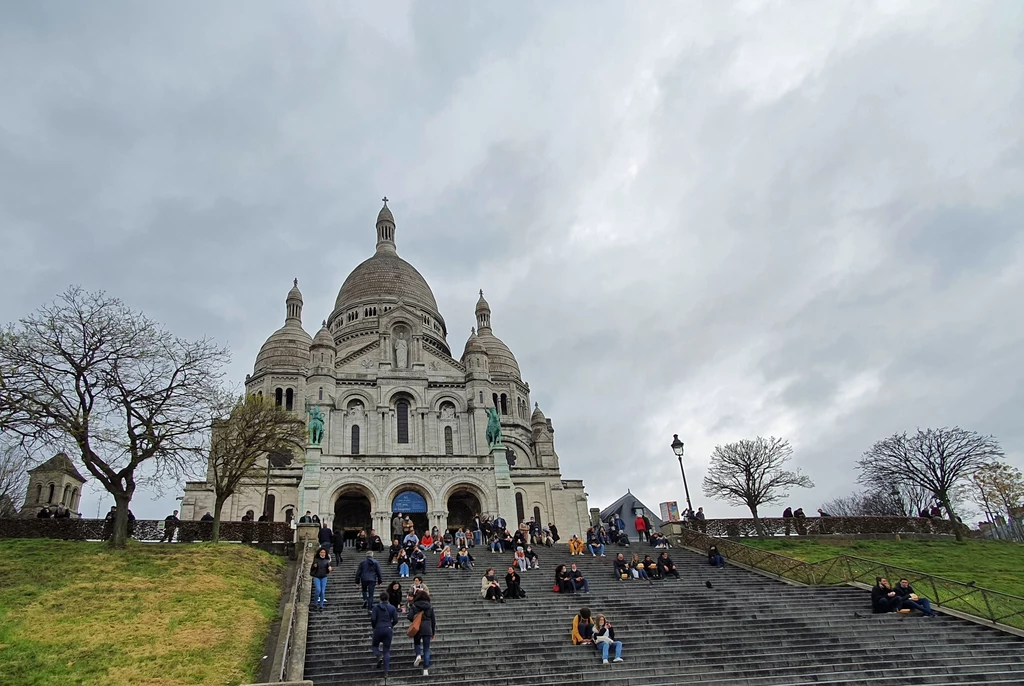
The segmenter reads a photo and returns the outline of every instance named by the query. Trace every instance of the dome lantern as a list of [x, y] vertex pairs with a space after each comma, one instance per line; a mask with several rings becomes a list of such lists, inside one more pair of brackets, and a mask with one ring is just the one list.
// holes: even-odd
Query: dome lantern
[[385, 252], [397, 254], [395, 239], [395, 223], [393, 215], [387, 205], [388, 199], [385, 195], [382, 199], [383, 206], [378, 215], [376, 224], [377, 238], [376, 249], [378, 253]]
[[489, 332], [491, 328], [491, 311], [489, 305], [484, 297], [482, 289], [479, 292], [479, 299], [476, 305], [476, 309], [477, 327], [480, 332]]

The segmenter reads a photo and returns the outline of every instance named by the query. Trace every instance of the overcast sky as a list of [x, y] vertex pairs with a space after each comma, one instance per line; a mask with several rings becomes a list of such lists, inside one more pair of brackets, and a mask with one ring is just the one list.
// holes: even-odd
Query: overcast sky
[[[954, 424], [995, 435], [1018, 466], [1024, 457], [1024, 90], [1024, 4], [1017, 2], [602, 3], [421, 3], [250, 2], [240, 3], [4, 2], [0, 7], [0, 227], [4, 259], [0, 322], [14, 321], [74, 283], [115, 294], [183, 336], [211, 335], [233, 349], [232, 380], [240, 384], [266, 337], [283, 323], [285, 294], [297, 276], [305, 299], [304, 324], [314, 334], [350, 270], [374, 251], [374, 220], [385, 193], [396, 218], [398, 252], [420, 270], [433, 288], [457, 358], [469, 333], [479, 287], [492, 305], [494, 332], [512, 348], [540, 406], [554, 422], [563, 478], [584, 478], [593, 506], [605, 506], [629, 488], [651, 507], [666, 499], [684, 501], [671, 434], [685, 439], [691, 497], [714, 516], [737, 512], [700, 495], [704, 468], [715, 445], [761, 434], [784, 435], [817, 487], [789, 499], [809, 510], [853, 489], [854, 462], [873, 441], [894, 432]], [[174, 490], [159, 500], [141, 493], [132, 507], [139, 517], [162, 515], [174, 506]], [[90, 482], [82, 511], [94, 516], [101, 493]]]

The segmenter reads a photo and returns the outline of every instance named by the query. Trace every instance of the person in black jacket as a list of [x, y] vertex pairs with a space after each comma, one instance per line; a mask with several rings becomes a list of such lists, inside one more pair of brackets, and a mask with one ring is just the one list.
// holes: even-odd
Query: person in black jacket
[[680, 579], [680, 576], [675, 565], [669, 556], [667, 551], [664, 551], [657, 559], [657, 565], [659, 576], [663, 579], [670, 575], [674, 576], [676, 579]]
[[344, 531], [340, 529], [333, 532], [332, 539], [332, 547], [335, 557], [337, 565], [340, 567], [342, 560], [342, 554], [344, 546]]
[[368, 539], [370, 550], [376, 552], [383, 552], [385, 548], [381, 538], [374, 529], [371, 529]]
[[209, 522], [210, 522], [214, 521], [214, 517], [211, 512], [208, 511], [208, 512], [201, 517], [200, 521]]
[[563, 593], [568, 593], [572, 591], [572, 584], [569, 572], [564, 564], [556, 566], [555, 573], [555, 584], [558, 588], [558, 592]]
[[399, 541], [399, 539], [395, 538], [389, 550], [388, 564], [395, 563], [398, 557], [400, 551], [404, 550], [403, 549]]
[[397, 609], [390, 601], [388, 592], [382, 592], [379, 598], [380, 602], [373, 606], [370, 615], [370, 621], [373, 629], [371, 646], [373, 654], [378, 658], [377, 667], [383, 667], [383, 676], [387, 677], [390, 667], [390, 654], [393, 637], [393, 628], [398, 622]]
[[174, 510], [172, 514], [167, 516], [164, 521], [164, 532], [159, 542], [173, 542], [173, 539], [176, 529], [180, 523], [180, 520], [178, 516], [178, 510]]
[[519, 599], [526, 596], [521, 588], [521, 578], [518, 572], [514, 566], [510, 566], [505, 577], [506, 585], [505, 597], [512, 599]]
[[[51, 518], [52, 514], [48, 507], [44, 506], [37, 514], [37, 518], [42, 519], [46, 519]], [[108, 512], [108, 521], [112, 521], [113, 517], [109, 517], [109, 513]]]
[[616, 578], [621, 581], [624, 580], [628, 580], [631, 576], [629, 564], [622, 553], [618, 553], [613, 563], [614, 570]]
[[334, 534], [330, 527], [325, 524], [318, 530], [318, 541], [321, 547], [327, 551], [328, 557], [330, 557], [333, 542]]
[[934, 618], [935, 614], [931, 607], [930, 602], [927, 598], [920, 597], [915, 593], [913, 588], [909, 583], [908, 579], [903, 578], [898, 582], [897, 586], [892, 589], [902, 601], [901, 609], [912, 609], [921, 612], [923, 616]]
[[712, 545], [708, 551], [708, 560], [710, 565], [721, 568], [725, 566], [725, 562], [724, 558], [720, 553], [716, 546]]
[[361, 587], [363, 602], [363, 608], [370, 612], [372, 608], [376, 585], [382, 583], [382, 574], [380, 566], [373, 558], [373, 551], [368, 551], [364, 560], [360, 562], [359, 566], [356, 572], [356, 583]]
[[331, 560], [325, 549], [320, 548], [314, 558], [311, 568], [310, 573], [313, 578], [315, 593], [314, 608], [322, 611], [325, 605], [325, 593], [328, 574], [332, 571]]
[[896, 612], [900, 610], [904, 600], [896, 594], [891, 588], [887, 579], [883, 578], [879, 578], [871, 593], [872, 613], [883, 613]]
[[398, 610], [401, 610], [402, 594], [402, 587], [400, 581], [394, 580], [388, 587], [386, 592], [388, 597], [388, 601]]
[[414, 666], [424, 665], [423, 676], [429, 676], [430, 656], [430, 643], [436, 632], [436, 616], [428, 595], [425, 591], [418, 591], [415, 595], [406, 615], [411, 623], [418, 614], [422, 614], [419, 630], [413, 638], [415, 655]]

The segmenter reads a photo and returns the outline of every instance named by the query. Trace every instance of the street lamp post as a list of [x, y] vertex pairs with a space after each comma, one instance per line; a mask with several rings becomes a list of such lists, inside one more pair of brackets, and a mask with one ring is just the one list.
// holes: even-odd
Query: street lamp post
[[692, 516], [693, 510], [683, 464], [684, 443], [678, 439], [678, 434], [674, 434], [674, 439], [671, 445], [673, 452], [678, 457], [683, 482], [685, 495], [688, 509]]

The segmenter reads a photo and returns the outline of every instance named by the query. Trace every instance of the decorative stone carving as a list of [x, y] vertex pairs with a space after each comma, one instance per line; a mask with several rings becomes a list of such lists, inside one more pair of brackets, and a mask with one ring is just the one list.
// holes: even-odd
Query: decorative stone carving
[[365, 358], [359, 363], [363, 368], [368, 370], [373, 367], [374, 363], [370, 358]]

